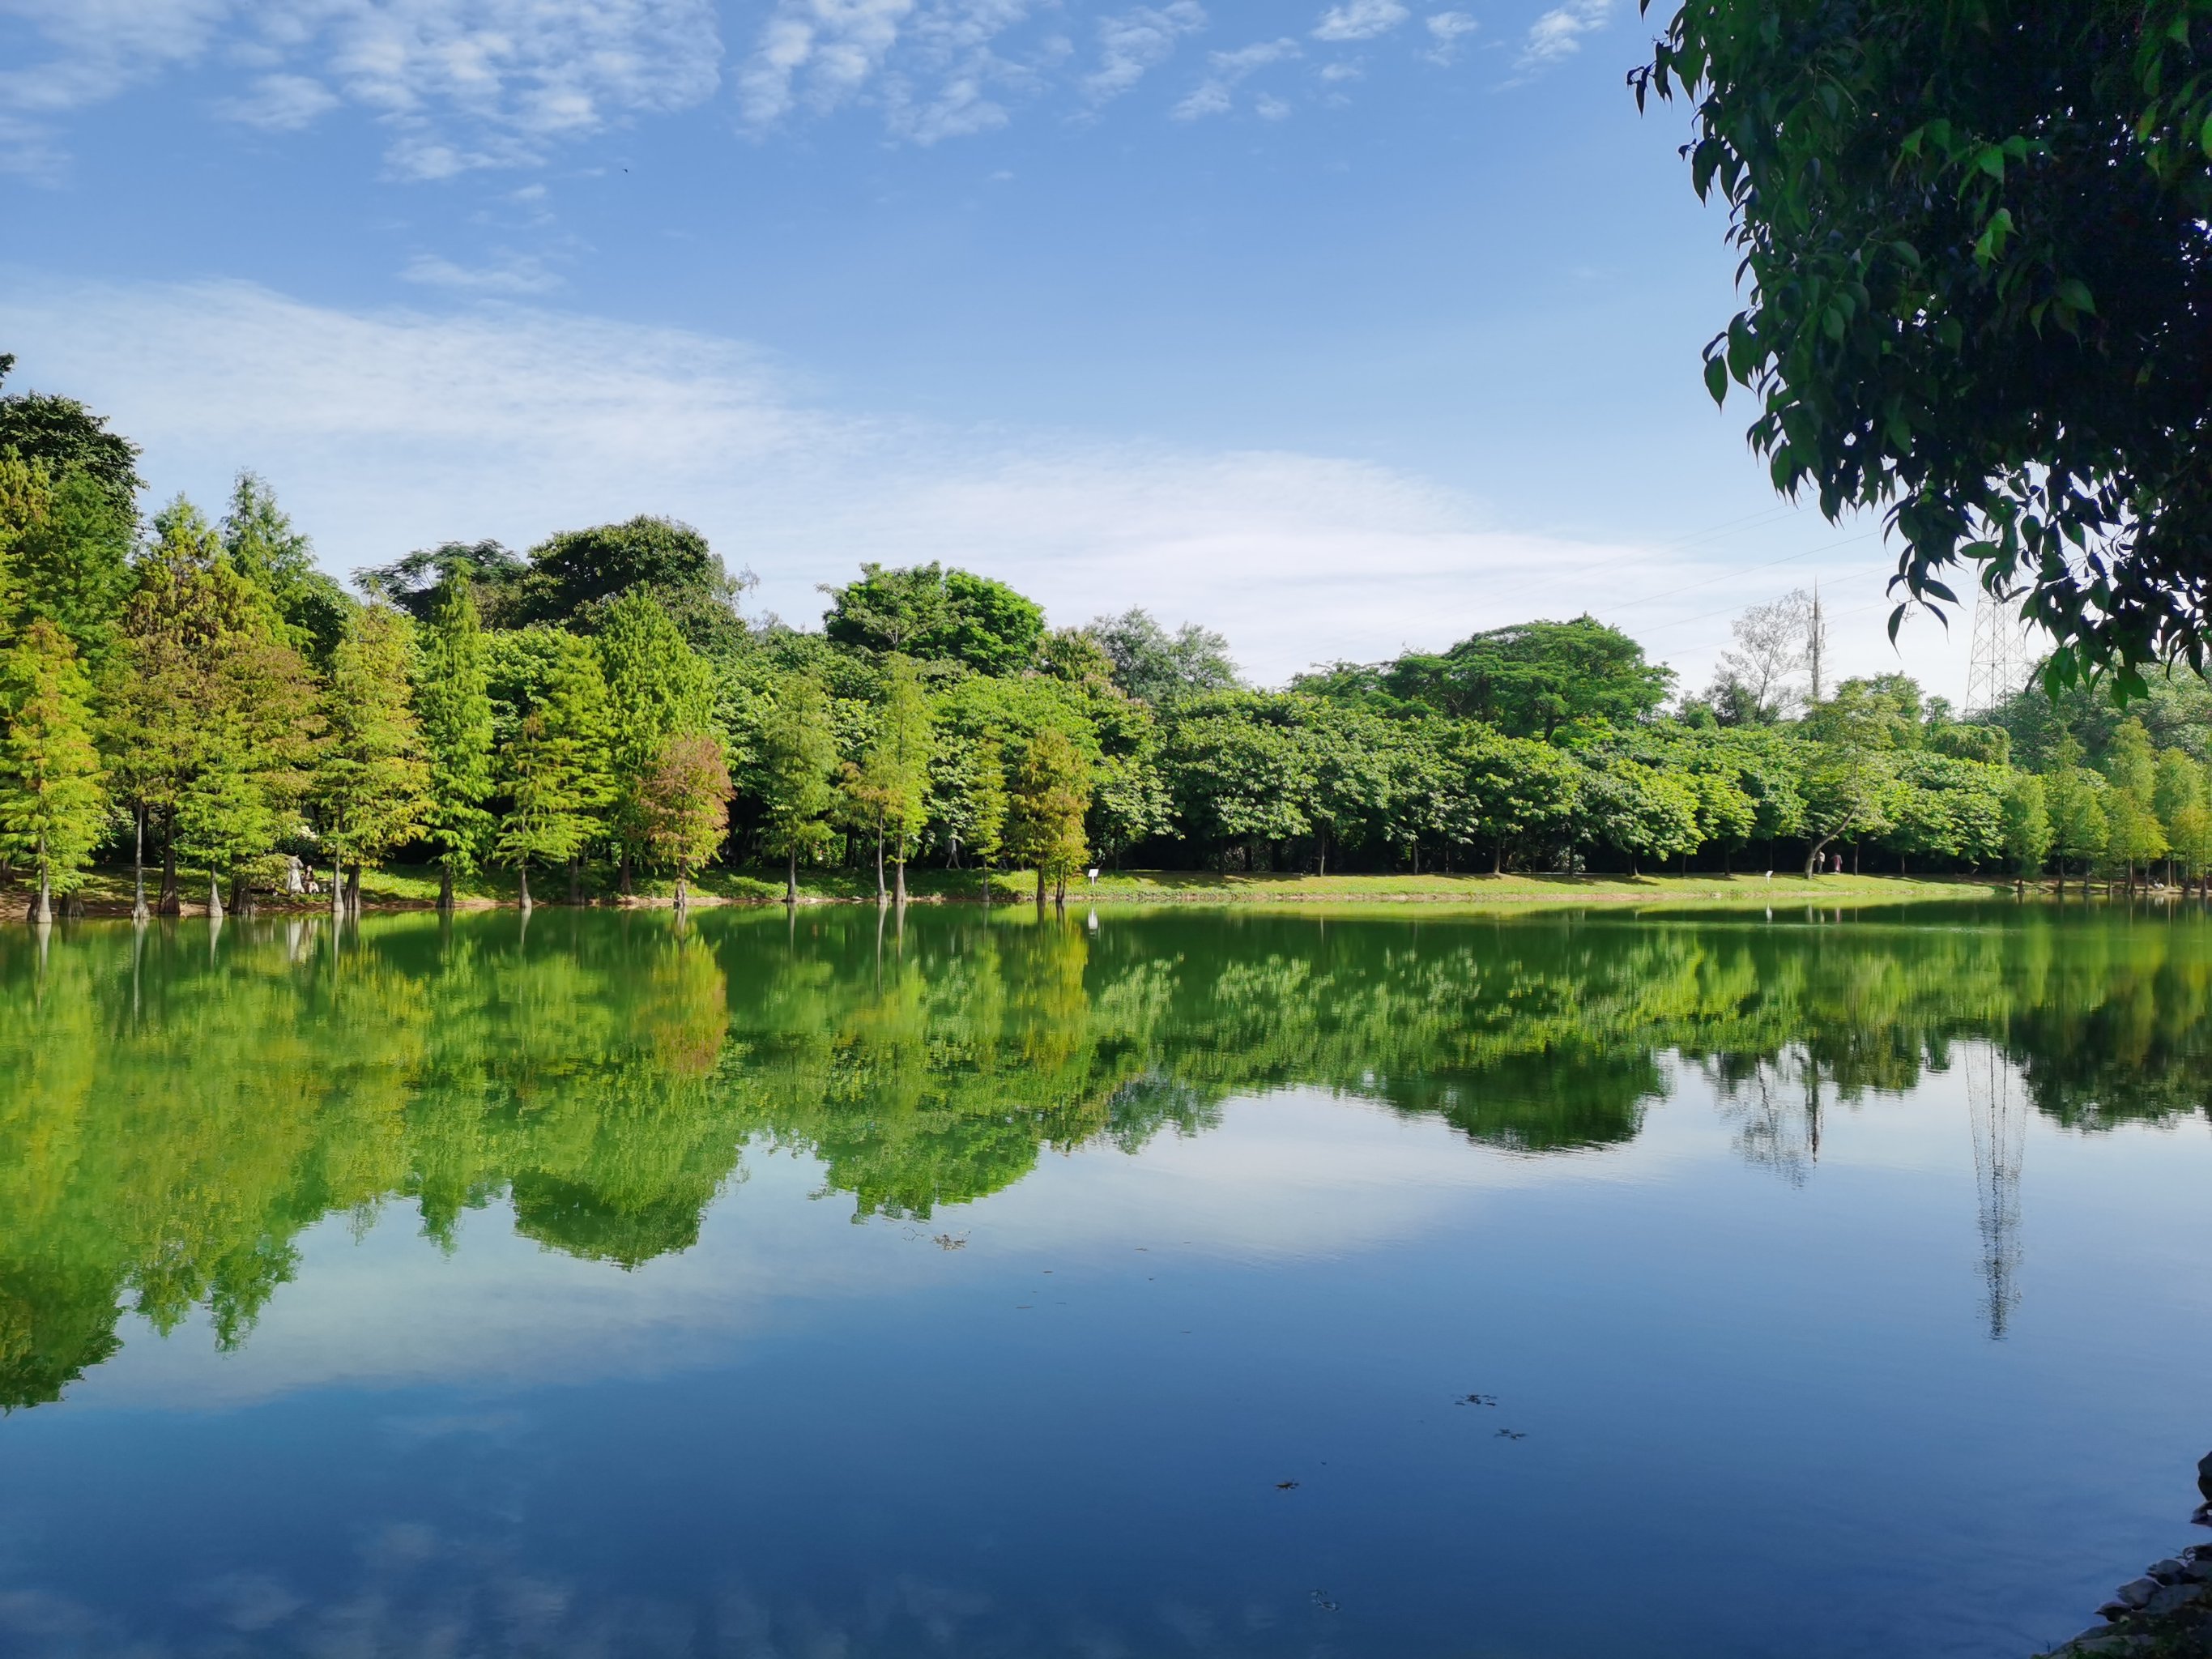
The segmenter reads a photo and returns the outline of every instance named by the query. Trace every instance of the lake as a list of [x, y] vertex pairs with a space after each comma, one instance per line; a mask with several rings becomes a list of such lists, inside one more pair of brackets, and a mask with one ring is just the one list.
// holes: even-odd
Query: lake
[[2075, 906], [1511, 916], [1407, 910], [911, 911], [568, 913], [175, 924], [0, 932], [0, 1644], [9, 1656], [2022, 1656], [2081, 1628], [2111, 1587], [2189, 1540], [2195, 1461], [2212, 1446], [2212, 929], [2202, 914]]

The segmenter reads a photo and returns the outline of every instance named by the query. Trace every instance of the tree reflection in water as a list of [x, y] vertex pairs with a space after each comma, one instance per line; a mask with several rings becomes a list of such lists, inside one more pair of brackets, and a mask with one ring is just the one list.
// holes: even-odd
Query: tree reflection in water
[[1193, 911], [1115, 918], [1095, 932], [1071, 919], [917, 912], [879, 940], [878, 914], [841, 909], [804, 915], [539, 913], [525, 933], [512, 915], [234, 923], [225, 928], [85, 927], [50, 939], [0, 933], [0, 1404], [38, 1404], [115, 1351], [120, 1308], [167, 1330], [204, 1308], [221, 1345], [235, 1346], [295, 1265], [298, 1234], [336, 1212], [364, 1225], [393, 1199], [413, 1203], [428, 1238], [452, 1250], [461, 1214], [506, 1198], [521, 1231], [550, 1248], [629, 1268], [695, 1243], [706, 1207], [741, 1175], [744, 1148], [801, 1150], [863, 1217], [921, 1218], [1019, 1182], [1044, 1152], [1206, 1132], [1228, 1097], [1300, 1085], [1443, 1119], [1470, 1140], [1522, 1156], [1568, 1155], [1632, 1139], [1680, 1060], [1709, 1079], [1745, 1157], [1802, 1184], [1817, 1164], [1824, 1114], [1966, 1063], [1975, 1095], [1992, 1334], [2016, 1297], [2018, 1123], [2027, 1108], [2076, 1131], [2203, 1112], [2212, 1085], [2212, 932], [2202, 920], [2077, 911], [1976, 911], [1780, 926], [1743, 917], [1444, 919]]

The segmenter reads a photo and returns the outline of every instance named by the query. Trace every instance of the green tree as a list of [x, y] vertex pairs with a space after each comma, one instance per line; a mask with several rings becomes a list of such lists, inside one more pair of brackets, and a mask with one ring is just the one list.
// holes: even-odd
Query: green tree
[[[106, 429], [106, 418], [92, 414], [79, 401], [62, 396], [29, 392], [0, 396], [0, 453], [11, 453], [26, 463], [43, 465], [52, 477], [79, 471], [95, 482], [116, 510], [135, 520], [137, 495], [145, 486], [136, 471], [139, 447]], [[16, 360], [11, 354], [0, 354], [0, 383], [12, 372]]]
[[334, 648], [322, 702], [327, 738], [322, 747], [312, 793], [321, 820], [323, 842], [332, 862], [332, 908], [359, 908], [362, 869], [380, 861], [419, 830], [428, 812], [432, 779], [421, 728], [410, 702], [411, 623], [404, 613], [381, 604], [356, 610]]
[[130, 563], [137, 526], [135, 512], [117, 499], [101, 481], [82, 469], [55, 474], [44, 461], [26, 461], [12, 452], [0, 451], [0, 635], [38, 616], [52, 620], [70, 639], [77, 655], [96, 680], [101, 677], [115, 643], [121, 611], [134, 582]]
[[1009, 794], [1007, 842], [1011, 856], [1036, 868], [1037, 904], [1043, 905], [1048, 879], [1063, 896], [1067, 875], [1083, 866], [1089, 854], [1083, 830], [1091, 799], [1088, 769], [1066, 732], [1048, 726], [1032, 736], [1016, 769]]
[[1571, 725], [1630, 726], [1645, 718], [1664, 701], [1674, 678], [1672, 669], [1647, 660], [1641, 646], [1620, 631], [1586, 616], [1569, 622], [1531, 622], [1476, 635], [1439, 655], [1408, 654], [1390, 664], [1382, 678], [1388, 693], [1456, 718], [1478, 720], [1510, 736], [1553, 738]]
[[1823, 852], [1837, 840], [1857, 842], [1887, 829], [1897, 784], [1890, 755], [1907, 736], [1907, 720], [1899, 700], [1875, 681], [1849, 680], [1838, 688], [1835, 697], [1813, 708], [1804, 725], [1814, 746], [1803, 781], [1808, 879], [1816, 874]]
[[674, 901], [680, 909], [688, 903], [688, 884], [692, 871], [711, 860], [726, 835], [729, 803], [733, 791], [720, 741], [705, 732], [678, 731], [666, 737], [641, 793], [646, 823], [645, 851], [657, 864], [675, 868], [677, 879]]
[[2156, 756], [2148, 731], [2140, 720], [2129, 720], [2118, 729], [2106, 758], [2105, 771], [2112, 787], [2106, 796], [2107, 837], [2105, 854], [2121, 869], [2128, 890], [2134, 890], [2137, 870], [2165, 857], [2166, 850], [2166, 835], [2155, 810], [2157, 776]]
[[2054, 683], [2104, 666], [2139, 691], [2138, 664], [2178, 658], [2203, 666], [2207, 625], [2201, 599], [2212, 524], [2202, 408], [2203, 225], [2212, 214], [2212, 152], [2202, 141], [2212, 112], [2212, 13], [2187, 0], [2059, 0], [1993, 8], [1977, 0], [1702, 0], [1680, 6], [1634, 82], [1638, 100], [1680, 94], [1695, 104], [1696, 137], [1686, 150], [1695, 191], [1728, 202], [1750, 300], [1707, 351], [1706, 382], [1717, 399], [1734, 380], [1761, 402], [1750, 436], [1784, 493], [1815, 492], [1827, 516], [1885, 506], [1905, 544], [1899, 565], [1910, 598], [1947, 603], [1946, 565], [1978, 562], [1990, 586], [2025, 588], [2027, 615], [2055, 635]]
[[1565, 832], [1574, 818], [1579, 768], [1571, 757], [1532, 739], [1503, 738], [1481, 727], [1467, 727], [1449, 753], [1459, 774], [1455, 782], [1466, 805], [1465, 840], [1490, 847], [1492, 873], [1504, 874], [1510, 854], [1539, 837]]
[[582, 861], [586, 851], [605, 830], [603, 813], [615, 793], [609, 767], [609, 713], [605, 681], [591, 642], [554, 630], [544, 630], [551, 657], [540, 692], [498, 757], [509, 802], [495, 843], [497, 854], [517, 871], [522, 903], [529, 905], [528, 866], [533, 861], [568, 865], [570, 902], [581, 902]]
[[2108, 828], [2100, 781], [2080, 765], [2080, 747], [2069, 737], [2057, 745], [2045, 786], [2054, 854], [2059, 860], [2062, 893], [2067, 860], [2081, 861], [2085, 894], [2092, 866], [2106, 852]]
[[1171, 634], [1143, 608], [1133, 608], [1117, 616], [1098, 617], [1088, 628], [1109, 659], [1114, 681], [1125, 694], [1163, 708], [1185, 696], [1237, 689], [1241, 682], [1225, 637], [1190, 623]]
[[753, 784], [762, 803], [763, 842], [769, 852], [784, 856], [787, 867], [787, 903], [797, 903], [797, 873], [799, 857], [814, 855], [829, 843], [832, 832], [827, 818], [837, 799], [833, 781], [837, 764], [837, 751], [827, 694], [821, 682], [807, 674], [783, 677], [774, 687], [772, 703], [759, 726]]
[[643, 853], [657, 818], [647, 801], [648, 787], [660, 772], [667, 740], [677, 733], [704, 733], [713, 721], [714, 689], [712, 670], [684, 639], [659, 599], [647, 588], [633, 586], [608, 604], [596, 642], [607, 687], [611, 720], [610, 757], [615, 784], [611, 820], [619, 856], [618, 891], [630, 892], [632, 860]]
[[911, 659], [895, 655], [890, 662], [882, 699], [874, 710], [874, 729], [860, 761], [844, 767], [842, 787], [856, 822], [872, 826], [875, 834], [877, 894], [879, 903], [885, 900], [884, 863], [887, 838], [895, 859], [897, 902], [907, 902], [906, 863], [912, 843], [924, 823], [927, 801], [933, 720], [929, 701]]
[[289, 634], [290, 642], [316, 665], [328, 665], [356, 605], [337, 582], [316, 567], [311, 540], [281, 508], [266, 482], [249, 471], [238, 473], [226, 514], [219, 526], [223, 549], [238, 574], [266, 593]]
[[5, 737], [0, 739], [0, 845], [31, 863], [39, 884], [29, 916], [36, 922], [51, 921], [52, 895], [73, 893], [105, 828], [105, 793], [90, 706], [91, 686], [68, 635], [53, 622], [40, 617], [26, 627], [0, 664], [0, 713], [5, 715]]
[[2158, 755], [2153, 808], [2167, 837], [2169, 858], [2179, 860], [2181, 835], [2177, 827], [2191, 810], [2205, 805], [2206, 772], [2193, 756], [2180, 749], [2166, 749]]
[[1661, 862], [1692, 853], [1699, 843], [1698, 792], [1687, 780], [1630, 759], [1618, 758], [1587, 771], [1576, 794], [1577, 821], [1586, 836], [1618, 850], [1628, 858], [1632, 875], [1639, 874], [1641, 859]]
[[2008, 780], [2003, 799], [2002, 834], [2006, 858], [2019, 876], [2032, 878], [2041, 871], [2050, 854], [2053, 837], [2044, 780], [2034, 774], [2014, 773]]
[[732, 578], [699, 531], [668, 518], [641, 516], [624, 522], [556, 534], [530, 551], [528, 568], [514, 585], [510, 608], [513, 623], [548, 623], [596, 630], [618, 596], [640, 588], [658, 599], [688, 641], [701, 650], [726, 651], [743, 640], [744, 630], [737, 606], [748, 577]]
[[833, 602], [824, 618], [824, 632], [831, 642], [872, 653], [959, 661], [987, 675], [1011, 674], [1029, 667], [1036, 658], [1043, 632], [1043, 610], [1006, 584], [936, 563], [893, 569], [864, 562], [860, 579], [840, 587], [826, 588]]
[[483, 805], [492, 793], [494, 726], [489, 697], [486, 646], [471, 583], [463, 578], [443, 585], [423, 629], [415, 665], [413, 705], [428, 768], [423, 831], [441, 853], [440, 909], [453, 908], [456, 877], [478, 868], [495, 821]]
[[973, 781], [969, 793], [968, 847], [984, 871], [983, 893], [988, 902], [995, 859], [1004, 848], [1009, 811], [1003, 750], [997, 740], [986, 738], [976, 746], [974, 757]]

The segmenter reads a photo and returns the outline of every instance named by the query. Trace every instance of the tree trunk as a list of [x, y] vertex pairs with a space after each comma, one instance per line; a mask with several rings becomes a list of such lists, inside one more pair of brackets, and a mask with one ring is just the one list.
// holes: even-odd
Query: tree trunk
[[174, 845], [174, 824], [173, 813], [165, 835], [163, 874], [156, 907], [157, 914], [167, 916], [181, 915], [181, 899]]
[[908, 899], [907, 883], [907, 860], [902, 852], [895, 861], [895, 897], [896, 904], [902, 908], [907, 904]]
[[343, 917], [345, 909], [343, 863], [334, 853], [330, 881], [330, 907], [332, 919], [335, 923]]
[[345, 903], [347, 909], [357, 918], [362, 909], [362, 865], [357, 861], [350, 865], [347, 869]]
[[230, 906], [232, 911], [242, 917], [252, 916], [253, 910], [251, 876], [243, 872], [234, 872]]
[[219, 921], [223, 918], [224, 910], [220, 891], [219, 878], [216, 872], [210, 869], [209, 882], [207, 912], [210, 921]]
[[877, 896], [879, 906], [887, 902], [884, 872], [884, 836], [882, 816], [878, 814], [876, 824], [875, 858], [875, 869]]
[[146, 810], [142, 804], [134, 814], [134, 900], [132, 915], [135, 922], [145, 922], [149, 915], [145, 890], [143, 847]]
[[451, 860], [449, 858], [441, 864], [440, 892], [437, 907], [441, 913], [450, 914], [455, 908], [455, 881]]
[[527, 862], [518, 863], [517, 869], [519, 892], [519, 908], [526, 914], [533, 908], [529, 887]]
[[52, 919], [50, 872], [44, 855], [42, 844], [40, 849], [40, 866], [37, 890], [29, 909], [27, 919], [35, 926], [43, 927], [51, 925]]
[[787, 850], [787, 906], [795, 906], [798, 899], [798, 890], [796, 878], [796, 848], [794, 845]]
[[1493, 850], [1493, 874], [1502, 876], [1504, 872], [1505, 844], [1502, 836], [1495, 840]]
[[580, 855], [571, 860], [569, 868], [568, 903], [574, 907], [580, 907], [583, 902], [582, 884], [582, 860]]
[[674, 895], [674, 906], [677, 910], [683, 911], [688, 908], [687, 871], [684, 865], [679, 861]]
[[[618, 870], [618, 895], [626, 898], [633, 896], [633, 860], [630, 848], [625, 844], [621, 852]], [[679, 875], [679, 888], [682, 881]]]
[[1047, 874], [1041, 863], [1036, 869], [1036, 904], [1040, 913], [1043, 909], [1046, 901], [1046, 893]]

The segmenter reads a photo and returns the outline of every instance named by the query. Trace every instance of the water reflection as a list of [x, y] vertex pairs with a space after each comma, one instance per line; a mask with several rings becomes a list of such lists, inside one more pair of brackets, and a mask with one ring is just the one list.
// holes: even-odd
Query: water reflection
[[1743, 1157], [1800, 1184], [1817, 1168], [1825, 1114], [1964, 1064], [1972, 1115], [1990, 1333], [2001, 1336], [2018, 1295], [2019, 1168], [2027, 1111], [2079, 1130], [2204, 1113], [2212, 1085], [2212, 939], [2202, 921], [2027, 912], [1901, 920], [1444, 921], [1191, 913], [1109, 919], [918, 912], [885, 928], [880, 912], [611, 915], [545, 911], [522, 927], [513, 915], [108, 927], [0, 933], [0, 1404], [42, 1403], [115, 1351], [119, 1309], [167, 1329], [204, 1308], [222, 1345], [236, 1346], [295, 1266], [297, 1236], [334, 1212], [367, 1224], [393, 1199], [413, 1204], [430, 1239], [451, 1250], [462, 1214], [506, 1197], [522, 1231], [549, 1248], [628, 1268], [694, 1243], [706, 1208], [741, 1176], [744, 1148], [803, 1150], [856, 1216], [920, 1218], [1018, 1182], [1045, 1152], [1205, 1132], [1231, 1094], [1316, 1085], [1446, 1121], [1470, 1140], [1526, 1157], [1565, 1155], [1633, 1139], [1680, 1059], [1710, 1078]]

